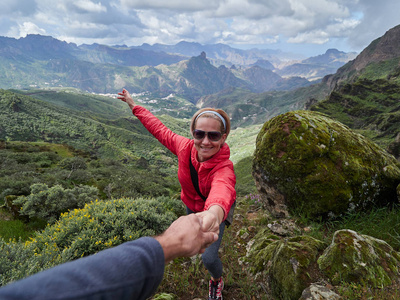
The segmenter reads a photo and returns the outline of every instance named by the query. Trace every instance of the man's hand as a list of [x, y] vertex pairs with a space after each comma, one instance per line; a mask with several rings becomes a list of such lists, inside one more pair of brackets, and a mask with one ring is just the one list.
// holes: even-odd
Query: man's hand
[[161, 235], [154, 238], [161, 244], [164, 251], [165, 261], [166, 263], [177, 257], [183, 257], [181, 256], [189, 257], [199, 253], [203, 253], [207, 247], [218, 239], [218, 235], [214, 232], [210, 232], [203, 230], [203, 219], [195, 214], [192, 214], [180, 217], [170, 225], [170, 227]]
[[125, 89], [123, 89], [123, 91], [119, 93], [118, 92], [119, 97], [116, 97], [119, 99], [127, 103], [132, 110], [136, 104], [135, 103], [129, 92]]

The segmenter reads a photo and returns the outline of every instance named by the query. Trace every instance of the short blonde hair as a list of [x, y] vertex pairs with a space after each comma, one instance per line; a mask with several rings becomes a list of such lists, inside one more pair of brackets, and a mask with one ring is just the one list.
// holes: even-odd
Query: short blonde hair
[[220, 122], [221, 126], [220, 130], [222, 134], [226, 134], [228, 136], [230, 132], [231, 126], [230, 119], [226, 112], [221, 109], [207, 108], [203, 108], [196, 112], [193, 116], [191, 120], [190, 129], [192, 133], [195, 130], [196, 122], [199, 115], [203, 112], [208, 111], [212, 111], [216, 112], [222, 116], [225, 121], [225, 128], [222, 121], [218, 116], [213, 113], [205, 113], [200, 116], [200, 118], [204, 117], [211, 118], [218, 120]]

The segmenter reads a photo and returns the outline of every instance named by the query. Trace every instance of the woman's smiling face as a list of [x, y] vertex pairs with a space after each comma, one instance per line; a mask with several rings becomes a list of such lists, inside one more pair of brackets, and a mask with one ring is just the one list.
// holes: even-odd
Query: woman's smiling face
[[[226, 139], [226, 134], [223, 134], [219, 141], [210, 141], [207, 134], [200, 140], [194, 139], [194, 143], [195, 147], [198, 152], [198, 158], [199, 162], [203, 162], [211, 158], [219, 151], [221, 147], [224, 143]], [[196, 120], [195, 129], [205, 131], [205, 132], [216, 131], [221, 132], [221, 123], [219, 120], [209, 117], [203, 116], [205, 117], [201, 116]]]

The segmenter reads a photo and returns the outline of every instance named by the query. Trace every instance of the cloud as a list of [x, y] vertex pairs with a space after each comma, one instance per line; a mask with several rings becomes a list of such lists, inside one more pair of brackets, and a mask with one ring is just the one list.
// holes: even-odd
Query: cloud
[[41, 28], [35, 24], [31, 22], [23, 22], [22, 24], [18, 24], [18, 26], [12, 27], [9, 32], [9, 36], [10, 35], [17, 37], [24, 37], [28, 34], [35, 34], [46, 35], [46, 30]]
[[1, 18], [14, 16], [12, 17], [21, 16], [29, 16], [35, 13], [37, 6], [36, 1], [26, 0], [20, 1], [22, 0], [2, 0], [0, 3], [0, 12]]
[[73, 5], [81, 11], [87, 13], [96, 13], [107, 12], [107, 8], [100, 3], [93, 3], [92, 1], [88, 0], [80, 0], [73, 2]]
[[[210, 2], [200, 1], [175, 0], [171, 1], [151, 0], [122, 0], [121, 3], [129, 9], [137, 11], [140, 20], [147, 28], [147, 42], [172, 43], [185, 39], [206, 43], [220, 42], [227, 43], [248, 43], [252, 44], [265, 43], [274, 43], [279, 40], [279, 36], [285, 36], [291, 43], [314, 43], [319, 44], [327, 42], [334, 32], [334, 37], [344, 36], [355, 26], [356, 22], [347, 5], [355, 0], [342, 1], [321, 0], [219, 0]], [[167, 15], [164, 10], [170, 10]]]
[[161, 0], [120, 0], [121, 4], [125, 7], [132, 9], [140, 9], [161, 10], [169, 10], [179, 12], [195, 12], [213, 9], [215, 9], [220, 1], [215, 1], [193, 0], [167, 0], [169, 1]]
[[219, 43], [261, 45], [291, 43], [295, 47], [308, 44], [321, 45], [336, 43], [343, 46], [345, 41], [355, 49], [360, 49], [392, 27], [400, 23], [400, 0], [382, 0], [378, 2], [374, 0], [215, 0], [211, 1], [197, 0], [37, 0], [3, 0], [0, 4], [0, 34], [17, 37], [27, 33], [45, 33], [54, 37], [79, 44], [84, 43], [92, 43], [137, 45], [145, 42], [151, 44], [156, 43], [173, 44], [183, 40], [199, 42], [203, 44]]
[[396, 0], [383, 0], [379, 1], [369, 0], [362, 0], [353, 9], [358, 12], [361, 17], [360, 22], [349, 35], [348, 43], [355, 48], [361, 50], [370, 44], [372, 41], [381, 36], [390, 29], [400, 24], [400, 2]]

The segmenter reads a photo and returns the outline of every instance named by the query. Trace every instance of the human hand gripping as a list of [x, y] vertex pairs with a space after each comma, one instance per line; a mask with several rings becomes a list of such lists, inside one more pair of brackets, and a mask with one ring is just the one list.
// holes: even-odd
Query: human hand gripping
[[203, 219], [203, 230], [205, 231], [209, 231], [214, 232], [219, 235], [219, 227], [221, 223], [224, 218], [224, 212], [223, 210], [220, 206], [216, 205], [212, 205], [208, 210], [198, 213], [195, 214]]
[[136, 104], [135, 103], [129, 92], [125, 89], [123, 89], [123, 91], [119, 93], [118, 92], [119, 97], [116, 97], [119, 99], [127, 103], [132, 110]]
[[203, 219], [195, 214], [191, 214], [179, 218], [171, 224], [169, 228], [161, 235], [154, 238], [161, 244], [164, 251], [164, 255], [166, 263], [177, 257], [183, 257], [181, 256], [189, 257], [199, 253], [204, 253], [206, 248], [218, 239], [218, 235], [214, 232], [203, 231]]

